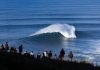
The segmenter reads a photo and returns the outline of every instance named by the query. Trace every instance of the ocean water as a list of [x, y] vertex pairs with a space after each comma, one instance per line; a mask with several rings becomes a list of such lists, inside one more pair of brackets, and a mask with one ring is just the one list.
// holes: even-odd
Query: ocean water
[[[100, 64], [100, 1], [98, 0], [76, 0], [78, 1], [70, 0], [0, 0], [0, 44], [5, 43], [7, 40], [9, 43], [9, 45], [14, 47], [18, 48], [19, 45], [23, 44], [24, 50], [27, 51], [34, 51], [35, 54], [37, 54], [38, 52], [42, 52], [41, 53], [46, 50], [50, 50], [54, 53], [59, 54], [60, 49], [63, 48], [64, 48], [66, 52], [66, 56], [65, 59], [67, 59], [67, 54], [69, 51], [73, 51], [74, 55], [74, 60], [78, 59], [79, 60], [87, 60], [93, 62], [98, 62], [96, 63]], [[39, 36], [29, 36], [39, 31], [40, 30], [45, 28], [51, 25], [55, 25], [53, 24], [67, 25], [67, 24], [71, 25], [75, 28], [75, 32], [76, 38], [69, 39], [62, 41], [58, 41], [58, 38], [62, 36], [59, 34], [47, 34]], [[56, 28], [52, 28], [51, 30], [56, 30]], [[56, 40], [51, 41], [49, 40], [54, 39]], [[72, 28], [68, 28], [71, 29], [72, 31]], [[64, 29], [66, 28], [65, 26]]]

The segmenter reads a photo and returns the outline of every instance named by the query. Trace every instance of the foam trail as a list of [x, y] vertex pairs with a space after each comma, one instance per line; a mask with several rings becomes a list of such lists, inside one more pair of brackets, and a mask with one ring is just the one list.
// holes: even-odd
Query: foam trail
[[71, 25], [67, 24], [61, 24], [57, 23], [59, 24], [53, 24], [49, 26], [39, 30], [39, 31], [36, 32], [30, 35], [30, 36], [41, 35], [39, 34], [49, 33], [53, 33], [58, 32], [62, 34], [66, 39], [69, 38], [76, 38], [75, 31], [75, 27]]

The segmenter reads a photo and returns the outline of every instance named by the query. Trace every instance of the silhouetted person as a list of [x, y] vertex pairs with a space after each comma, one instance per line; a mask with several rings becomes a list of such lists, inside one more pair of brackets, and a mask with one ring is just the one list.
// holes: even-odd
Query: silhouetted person
[[42, 58], [41, 57], [41, 55], [38, 51], [37, 58], [38, 59]]
[[73, 57], [73, 54], [71, 50], [68, 54], [68, 57], [69, 61], [72, 61]]
[[57, 54], [54, 55], [55, 59], [57, 59]]
[[14, 49], [14, 53], [17, 53], [17, 49], [15, 47]]
[[61, 61], [62, 60], [64, 59], [65, 52], [63, 48], [62, 48], [60, 52], [60, 53], [59, 57]]
[[32, 50], [30, 53], [30, 57], [31, 55], [34, 59], [34, 54]]
[[53, 52], [49, 51], [48, 56], [49, 59], [53, 58], [52, 57], [52, 53]]
[[47, 51], [44, 51], [43, 53], [43, 57], [46, 58], [47, 56]]
[[5, 50], [9, 51], [7, 50], [9, 50], [9, 46], [7, 41], [5, 45]]
[[45, 59], [46, 59], [46, 52], [43, 52], [43, 54], [42, 58]]
[[16, 48], [12, 47], [10, 49], [11, 54], [12, 53], [17, 53], [17, 52]]
[[11, 47], [10, 50], [11, 53], [15, 52], [14, 51], [14, 47]]
[[33, 56], [34, 54], [32, 50], [30, 53], [30, 56]]
[[22, 53], [23, 49], [23, 45], [20, 45], [19, 48], [19, 53]]
[[4, 45], [2, 43], [1, 48], [2, 51], [5, 50]]

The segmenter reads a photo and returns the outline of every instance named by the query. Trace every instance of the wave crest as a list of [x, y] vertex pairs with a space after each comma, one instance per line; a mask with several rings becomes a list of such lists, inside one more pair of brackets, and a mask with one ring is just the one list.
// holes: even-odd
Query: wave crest
[[71, 25], [65, 24], [53, 24], [51, 25], [41, 29], [38, 31], [30, 35], [30, 36], [34, 36], [48, 33], [56, 33], [54, 32], [59, 33], [62, 35], [67, 39], [68, 38], [76, 38], [75, 31], [75, 27]]

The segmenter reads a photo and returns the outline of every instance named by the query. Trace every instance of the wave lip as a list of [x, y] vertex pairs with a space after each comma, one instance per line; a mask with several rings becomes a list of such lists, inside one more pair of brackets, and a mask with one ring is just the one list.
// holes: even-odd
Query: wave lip
[[57, 23], [59, 24], [53, 24], [44, 28], [43, 28], [36, 32], [30, 35], [30, 36], [34, 36], [48, 33], [56, 33], [54, 32], [59, 33], [65, 37], [66, 39], [71, 38], [76, 38], [75, 31], [75, 27], [71, 25], [67, 24], [63, 24]]

